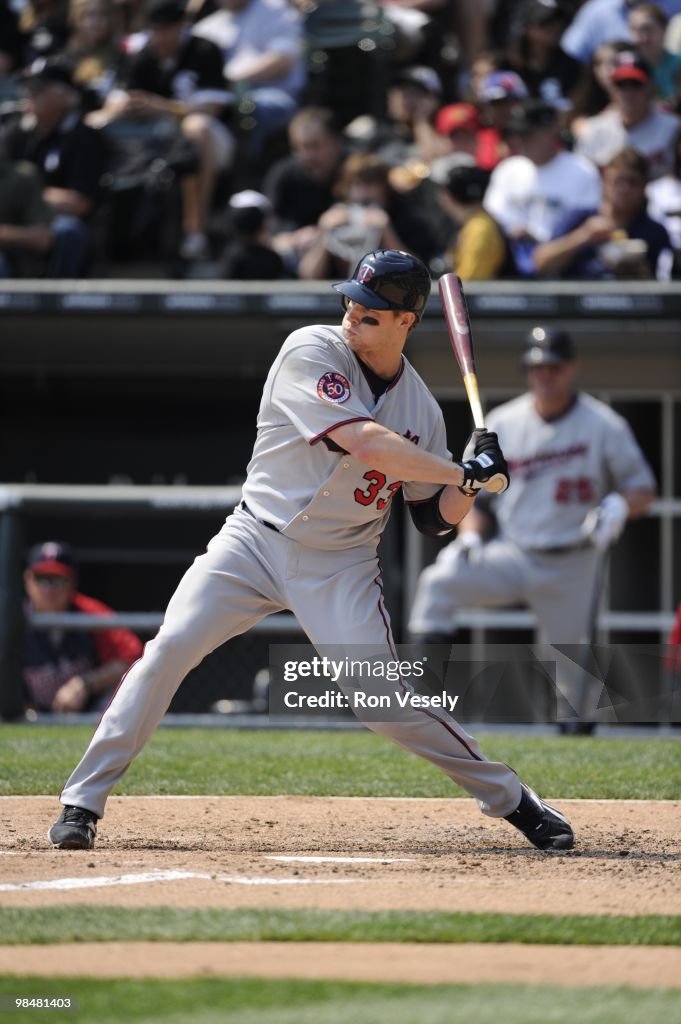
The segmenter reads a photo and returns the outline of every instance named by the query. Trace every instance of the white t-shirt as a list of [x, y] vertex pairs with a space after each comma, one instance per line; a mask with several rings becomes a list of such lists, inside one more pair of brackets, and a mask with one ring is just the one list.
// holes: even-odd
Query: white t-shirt
[[650, 179], [658, 178], [670, 170], [674, 161], [676, 142], [681, 126], [681, 119], [666, 111], [654, 110], [648, 117], [633, 128], [628, 130], [623, 126], [619, 112], [614, 107], [584, 121], [577, 143], [577, 151], [599, 166], [604, 166], [625, 147], [631, 147], [648, 159]]
[[681, 251], [681, 180], [673, 175], [666, 175], [648, 184], [647, 190], [648, 213], [651, 217], [664, 225], [669, 233], [674, 248]]
[[511, 236], [520, 231], [525, 232], [541, 243], [553, 237], [556, 226], [566, 213], [573, 209], [598, 208], [601, 195], [600, 175], [592, 163], [583, 157], [562, 150], [551, 160], [540, 167], [524, 156], [511, 156], [502, 161], [494, 170], [484, 200], [484, 207]]

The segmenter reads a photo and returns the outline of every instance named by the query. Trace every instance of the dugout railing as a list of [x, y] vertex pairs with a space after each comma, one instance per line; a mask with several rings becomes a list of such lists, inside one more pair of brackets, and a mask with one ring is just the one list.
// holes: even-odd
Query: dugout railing
[[[23, 578], [28, 520], [72, 513], [101, 519], [103, 534], [113, 521], [134, 517], [226, 515], [240, 499], [241, 487], [69, 485], [15, 485], [0, 486], [0, 718], [11, 719], [22, 715], [24, 707], [21, 679], [22, 645], [26, 623], [41, 629], [93, 629], [121, 626], [148, 636], [156, 632], [163, 618], [162, 611], [145, 612], [123, 609], [110, 616], [26, 614], [24, 605]], [[293, 615], [282, 613], [266, 618], [243, 637], [234, 639], [204, 660], [191, 684], [180, 690], [194, 697], [179, 698], [170, 711], [210, 712], [227, 699], [237, 709], [251, 698], [254, 681], [268, 664], [268, 643], [302, 642], [302, 634]], [[615, 631], [656, 638], [656, 643], [665, 644], [674, 616], [671, 608], [654, 611], [614, 610], [608, 606], [607, 584], [598, 623], [599, 637], [605, 641]], [[483, 647], [492, 630], [508, 633], [534, 630], [534, 617], [525, 609], [469, 609], [457, 615], [459, 628], [470, 631], [470, 642]], [[401, 599], [406, 614], [418, 576], [426, 561], [424, 540], [406, 516], [399, 536], [387, 540], [400, 552], [401, 592], [390, 595], [394, 604]], [[655, 502], [647, 514], [664, 522], [681, 520], [681, 500], [662, 499]], [[661, 532], [672, 539], [669, 529]], [[672, 558], [670, 550], [662, 556]]]

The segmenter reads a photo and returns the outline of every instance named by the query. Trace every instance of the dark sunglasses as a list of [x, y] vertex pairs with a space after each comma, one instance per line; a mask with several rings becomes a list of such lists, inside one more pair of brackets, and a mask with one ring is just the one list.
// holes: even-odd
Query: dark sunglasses
[[612, 83], [617, 89], [624, 90], [639, 91], [644, 88], [644, 83], [640, 81], [629, 79], [619, 80]]
[[70, 585], [71, 579], [67, 577], [58, 575], [34, 574], [33, 578], [36, 584], [43, 587], [64, 588]]

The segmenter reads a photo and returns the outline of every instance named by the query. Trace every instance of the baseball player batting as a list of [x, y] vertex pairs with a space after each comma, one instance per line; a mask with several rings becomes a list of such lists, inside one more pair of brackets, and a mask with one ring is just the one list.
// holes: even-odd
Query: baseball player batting
[[[440, 642], [451, 637], [458, 607], [529, 604], [538, 619], [541, 643], [570, 645], [582, 643], [591, 634], [590, 599], [604, 554], [618, 538], [628, 517], [640, 515], [655, 497], [655, 479], [626, 421], [604, 404], [576, 390], [577, 354], [571, 337], [565, 332], [537, 326], [530, 332], [522, 359], [530, 390], [491, 411], [486, 424], [497, 433], [513, 477], [511, 490], [490, 500], [498, 530], [494, 538], [483, 544], [490, 525], [484, 512], [477, 506], [462, 524], [457, 539], [445, 547], [420, 577], [409, 623], [410, 635], [421, 642]], [[580, 708], [580, 673], [571, 671], [566, 658], [562, 668], [558, 665], [558, 684], [571, 709]], [[592, 722], [562, 725], [561, 731], [592, 732]]]
[[[469, 511], [477, 494], [495, 474], [507, 474], [506, 462], [493, 432], [475, 432], [472, 458], [456, 463], [447, 449], [443, 417], [435, 400], [403, 354], [408, 335], [419, 323], [432, 287], [428, 270], [417, 258], [398, 250], [379, 250], [362, 257], [350, 279], [334, 286], [344, 298], [342, 326], [316, 325], [294, 331], [285, 341], [267, 376], [258, 417], [256, 439], [241, 502], [184, 576], [170, 602], [161, 629], [123, 679], [86, 752], [61, 792], [62, 814], [48, 833], [57, 848], [92, 848], [109, 793], [156, 728], [184, 677], [211, 651], [273, 612], [291, 610], [317, 650], [346, 644], [348, 656], [361, 644], [389, 659], [396, 658], [388, 615], [384, 605], [377, 549], [395, 494], [401, 489], [418, 528], [428, 534], [445, 534]], [[406, 706], [390, 721], [365, 723], [399, 745], [432, 762], [476, 799], [483, 813], [508, 820], [541, 850], [567, 849], [573, 845], [573, 831], [564, 816], [543, 802], [507, 765], [486, 759], [473, 739], [446, 713]]]

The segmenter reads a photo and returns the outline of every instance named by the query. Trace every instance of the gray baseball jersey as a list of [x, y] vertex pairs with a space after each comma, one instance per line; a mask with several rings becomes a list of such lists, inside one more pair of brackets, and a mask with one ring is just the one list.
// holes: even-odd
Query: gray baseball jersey
[[[457, 610], [466, 607], [497, 607], [521, 603], [529, 605], [538, 620], [540, 642], [551, 644], [581, 644], [587, 635], [590, 600], [598, 565], [598, 552], [584, 538], [582, 525], [588, 511], [598, 505], [607, 492], [655, 488], [655, 479], [626, 421], [603, 403], [580, 392], [568, 412], [550, 422], [537, 415], [529, 392], [491, 411], [487, 418], [488, 429], [496, 431], [510, 469], [511, 485], [507, 491], [492, 498], [500, 534], [469, 555], [458, 540], [446, 545], [420, 576], [408, 626], [412, 634], [447, 633], [455, 627]], [[575, 706], [579, 675], [559, 663], [558, 680], [561, 690]]]
[[488, 429], [496, 432], [508, 463], [513, 484], [506, 492], [496, 498], [494, 508], [502, 533], [521, 547], [534, 550], [576, 544], [582, 537], [581, 528], [587, 511], [599, 503], [608, 492], [655, 488], [654, 477], [626, 421], [612, 409], [587, 394], [579, 393], [569, 411], [553, 421], [546, 421], [535, 411], [531, 394], [527, 393], [492, 410], [487, 417]]
[[388, 480], [385, 475], [348, 455], [340, 459], [337, 446], [325, 443], [331, 430], [347, 423], [371, 419], [440, 457], [450, 458], [441, 410], [417, 373], [404, 356], [398, 376], [377, 400], [361, 365], [344, 341], [340, 328], [329, 326], [312, 326], [295, 331], [285, 342], [268, 375], [259, 412], [257, 438], [243, 491], [244, 499], [257, 516], [273, 523], [284, 535], [309, 546], [331, 549], [377, 541], [386, 525], [393, 497], [402, 487], [406, 502], [424, 501], [439, 489], [438, 485]]
[[[120, 685], [85, 754], [61, 793], [62, 803], [87, 808], [101, 817], [109, 792], [157, 726], [184, 677], [206, 654], [273, 612], [290, 609], [320, 654], [331, 652], [334, 658], [370, 651], [372, 660], [394, 661], [396, 655], [387, 611], [384, 605], [377, 545], [395, 493], [402, 487], [409, 502], [427, 500], [439, 486], [393, 480], [347, 454], [327, 435], [343, 423], [372, 419], [437, 455], [448, 457], [442, 415], [431, 394], [405, 358], [389, 388], [376, 399], [363, 370], [336, 327], [314, 326], [294, 332], [286, 341], [267, 378], [258, 421], [258, 434], [243, 493], [244, 500], [185, 574], [169, 604], [162, 627]], [[517, 808], [521, 794], [519, 778], [507, 765], [485, 759], [474, 740], [444, 711], [406, 706], [382, 722], [364, 719], [369, 727], [436, 765], [477, 799], [482, 810], [492, 816], [505, 816]]]

